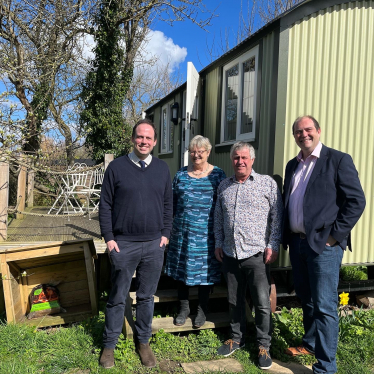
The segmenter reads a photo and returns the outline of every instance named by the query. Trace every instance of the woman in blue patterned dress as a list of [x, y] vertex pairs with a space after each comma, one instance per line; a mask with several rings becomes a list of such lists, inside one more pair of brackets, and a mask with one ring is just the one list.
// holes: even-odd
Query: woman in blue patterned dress
[[180, 308], [174, 323], [179, 326], [183, 325], [190, 313], [189, 302], [189, 287], [198, 285], [198, 295], [199, 303], [196, 317], [193, 325], [200, 328], [205, 322], [210, 291], [213, 285], [220, 281], [221, 265], [216, 259], [214, 253], [215, 247], [213, 229], [213, 220], [217, 189], [221, 181], [226, 178], [225, 173], [219, 168], [208, 163], [208, 158], [212, 147], [208, 138], [198, 135], [193, 138], [189, 145], [189, 150], [192, 164], [179, 170], [173, 179], [173, 210], [174, 216], [173, 227], [169, 243], [169, 248], [166, 261], [165, 273], [178, 281], [178, 296], [180, 303]]

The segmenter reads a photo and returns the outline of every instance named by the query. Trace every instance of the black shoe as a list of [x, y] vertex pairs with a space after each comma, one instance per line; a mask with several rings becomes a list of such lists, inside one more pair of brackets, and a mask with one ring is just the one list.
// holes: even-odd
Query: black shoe
[[272, 360], [268, 349], [262, 346], [260, 346], [259, 349], [259, 355], [258, 364], [259, 368], [263, 370], [270, 369], [272, 365]]
[[180, 307], [179, 312], [176, 318], [175, 319], [174, 324], [177, 326], [181, 326], [185, 324], [187, 318], [190, 313], [189, 305], [189, 301], [187, 300], [180, 300]]
[[223, 345], [217, 350], [217, 354], [226, 357], [230, 356], [235, 351], [243, 347], [245, 345], [240, 343], [239, 343], [231, 339], [230, 339], [226, 341], [225, 341]]
[[201, 327], [205, 324], [206, 320], [206, 316], [207, 310], [206, 306], [205, 308], [200, 305], [199, 305], [197, 310], [197, 314], [194, 321], [194, 327]]

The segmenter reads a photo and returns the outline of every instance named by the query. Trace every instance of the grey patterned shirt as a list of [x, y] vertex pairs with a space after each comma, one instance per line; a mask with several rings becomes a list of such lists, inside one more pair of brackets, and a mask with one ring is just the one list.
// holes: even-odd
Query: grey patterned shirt
[[283, 204], [280, 192], [275, 181], [270, 176], [258, 174], [252, 169], [251, 174], [244, 183], [239, 183], [234, 176], [225, 179], [220, 183], [217, 193], [217, 201], [215, 210], [214, 223], [215, 247], [222, 248], [224, 252], [227, 256], [239, 259], [244, 259], [252, 256], [259, 252], [264, 252], [265, 248], [270, 248], [278, 252], [281, 239], [281, 230], [283, 211]]

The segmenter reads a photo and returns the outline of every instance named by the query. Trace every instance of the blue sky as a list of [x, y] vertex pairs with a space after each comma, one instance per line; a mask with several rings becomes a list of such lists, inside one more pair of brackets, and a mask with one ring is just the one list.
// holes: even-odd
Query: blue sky
[[[157, 30], [163, 32], [166, 37], [172, 39], [173, 43], [181, 48], [186, 48], [187, 54], [183, 62], [179, 63], [180, 72], [185, 81], [187, 66], [187, 62], [192, 61], [198, 71], [199, 71], [211, 62], [207, 50], [211, 47], [214, 41], [217, 45], [220, 43], [221, 37], [225, 40], [225, 32], [229, 36], [230, 48], [234, 47], [236, 43], [234, 41], [239, 25], [239, 19], [241, 7], [241, 0], [205, 0], [204, 2], [208, 9], [212, 10], [216, 9], [215, 13], [217, 17], [213, 18], [211, 22], [212, 25], [205, 31], [188, 21], [180, 22], [176, 22], [171, 26], [164, 22], [158, 22], [153, 25], [153, 30]], [[243, 0], [243, 13], [247, 15], [247, 0]]]

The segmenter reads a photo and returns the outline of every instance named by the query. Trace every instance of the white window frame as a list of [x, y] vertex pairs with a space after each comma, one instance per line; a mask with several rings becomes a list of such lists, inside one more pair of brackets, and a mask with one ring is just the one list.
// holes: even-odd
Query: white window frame
[[182, 118], [182, 128], [186, 127], [185, 126], [185, 122], [186, 118], [184, 118], [186, 115], [186, 90], [183, 91], [182, 104], [182, 110], [181, 114]]
[[196, 133], [196, 129], [198, 122], [199, 101], [199, 96], [195, 96], [195, 98], [193, 110], [191, 117], [193, 120], [193, 122], [191, 119], [191, 130], [190, 141], [194, 136], [198, 135]]
[[[171, 147], [171, 127], [175, 125], [171, 122], [171, 108], [174, 103], [174, 101], [170, 101], [161, 108], [161, 121], [160, 142], [160, 154], [164, 154], [173, 153], [173, 149]], [[164, 132], [163, 119], [164, 110], [166, 110], [166, 120], [167, 124], [166, 129], [166, 147], [167, 148], [163, 147]]]
[[194, 120], [198, 121], [199, 102], [199, 97], [197, 94], [195, 98], [193, 110], [192, 117]]
[[[257, 46], [240, 56], [223, 67], [222, 101], [221, 124], [221, 144], [232, 144], [239, 140], [248, 141], [254, 141], [256, 132], [256, 117], [257, 93], [258, 71], [259, 47]], [[226, 116], [225, 117], [226, 87], [226, 71], [238, 64], [239, 66], [239, 85], [238, 89], [239, 93], [238, 98], [237, 114], [236, 133], [236, 140], [224, 140]], [[253, 115], [253, 122], [252, 131], [248, 133], [240, 134], [243, 99], [243, 63], [254, 56], [255, 58], [255, 73], [254, 92]]]
[[185, 136], [186, 136], [185, 132], [186, 130], [185, 125], [186, 117], [185, 119], [186, 113], [186, 90], [184, 90], [182, 95], [182, 99], [181, 118], [182, 118], [181, 123], [180, 143], [181, 147], [180, 163], [180, 167], [183, 167], [184, 165], [185, 152], [187, 151], [187, 146], [185, 140]]

